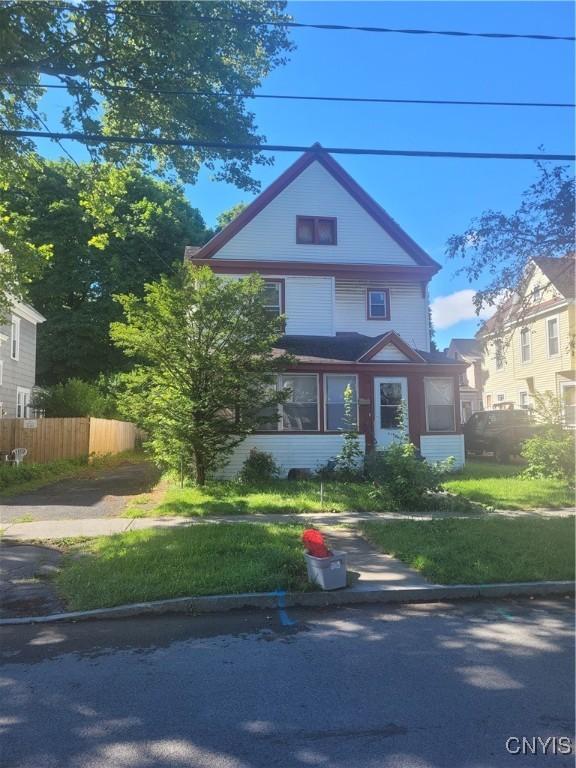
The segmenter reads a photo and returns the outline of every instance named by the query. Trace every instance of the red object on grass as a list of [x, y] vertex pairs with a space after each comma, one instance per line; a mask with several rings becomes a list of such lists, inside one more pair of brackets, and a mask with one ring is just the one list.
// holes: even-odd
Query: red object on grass
[[314, 557], [323, 558], [331, 556], [332, 552], [327, 547], [323, 535], [318, 530], [312, 529], [306, 529], [302, 535], [302, 540], [309, 555]]

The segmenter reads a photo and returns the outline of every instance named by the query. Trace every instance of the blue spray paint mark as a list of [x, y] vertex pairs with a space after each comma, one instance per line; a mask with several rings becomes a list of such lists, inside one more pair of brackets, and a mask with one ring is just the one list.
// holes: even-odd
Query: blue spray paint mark
[[277, 595], [278, 601], [278, 608], [280, 621], [283, 627], [292, 626], [299, 624], [296, 620], [291, 620], [287, 614], [286, 609], [285, 592], [281, 590], [277, 590], [275, 594]]

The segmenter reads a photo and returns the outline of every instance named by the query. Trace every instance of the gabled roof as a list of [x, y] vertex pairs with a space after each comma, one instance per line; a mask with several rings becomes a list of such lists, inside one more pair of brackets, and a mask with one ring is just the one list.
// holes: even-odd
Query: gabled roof
[[476, 339], [472, 338], [453, 338], [448, 348], [448, 352], [452, 350], [458, 353], [464, 357], [475, 357], [480, 358], [482, 355], [482, 350], [480, 342]]
[[397, 243], [413, 258], [417, 265], [433, 267], [440, 270], [440, 265], [429, 256], [392, 218], [373, 198], [369, 196], [351, 176], [320, 146], [317, 142], [285, 171], [229, 224], [193, 255], [195, 259], [209, 259], [241, 230], [307, 168], [315, 161], [319, 162], [332, 176]]
[[359, 357], [358, 362], [369, 362], [376, 355], [387, 346], [393, 346], [412, 362], [423, 362], [422, 356], [415, 350], [407, 344], [404, 341], [395, 331], [389, 331], [377, 339], [374, 344]]
[[[279, 352], [288, 352], [294, 356], [301, 362], [312, 362], [316, 363], [327, 362], [350, 362], [354, 363], [371, 362], [370, 358], [363, 359], [367, 353], [374, 349], [384, 337], [389, 337], [389, 333], [373, 337], [357, 333], [332, 336], [320, 336], [288, 335], [284, 336], [276, 342], [275, 347]], [[441, 352], [428, 352], [407, 347], [412, 350], [414, 362], [423, 363], [455, 365], [463, 365]], [[383, 364], [389, 361], [376, 361]]]
[[576, 253], [571, 253], [562, 258], [542, 257], [534, 259], [534, 262], [541, 270], [559, 292], [567, 299], [574, 299], [576, 296], [576, 290], [575, 286], [576, 280]]

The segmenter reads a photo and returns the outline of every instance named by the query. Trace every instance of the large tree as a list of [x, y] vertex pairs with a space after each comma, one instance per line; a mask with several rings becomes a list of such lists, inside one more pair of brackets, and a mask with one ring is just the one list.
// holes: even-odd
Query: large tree
[[289, 358], [273, 354], [273, 345], [282, 333], [283, 318], [271, 318], [265, 309], [262, 298], [263, 281], [256, 274], [240, 280], [227, 280], [217, 276], [207, 267], [180, 267], [176, 275], [148, 285], [143, 300], [132, 295], [119, 297], [125, 313], [125, 322], [112, 323], [112, 339], [137, 362], [132, 371], [124, 376], [127, 390], [119, 400], [120, 410], [149, 433], [151, 446], [157, 458], [166, 465], [177, 468], [182, 460], [186, 474], [203, 485], [210, 473], [224, 462], [232, 449], [260, 424], [271, 419], [268, 410], [286, 397], [273, 387], [274, 373], [284, 368]]
[[481, 279], [486, 281], [485, 287], [477, 290], [474, 301], [478, 311], [484, 307], [503, 303], [515, 294], [521, 294], [531, 258], [543, 256], [560, 258], [574, 250], [575, 214], [575, 188], [574, 177], [570, 169], [564, 166], [549, 167], [545, 164], [537, 163], [539, 177], [523, 194], [521, 203], [517, 210], [509, 214], [489, 209], [473, 220], [464, 232], [450, 237], [447, 244], [447, 255], [451, 258], [460, 259], [464, 262], [459, 271], [464, 273], [475, 287]]
[[[45, 129], [39, 111], [47, 77], [64, 86], [70, 96], [62, 121], [66, 130], [78, 129], [88, 133], [119, 134], [169, 138], [192, 137], [205, 142], [260, 143], [263, 137], [257, 133], [253, 114], [246, 109], [243, 93], [252, 92], [272, 69], [283, 63], [291, 46], [281, 22], [290, 19], [284, 13], [285, 3], [267, 0], [204, 2], [164, 0], [80, 0], [74, 3], [4, 0], [0, 7], [0, 121], [3, 127]], [[251, 191], [258, 187], [251, 175], [251, 164], [270, 162], [261, 152], [232, 152], [214, 149], [92, 144], [91, 151], [95, 159], [120, 160], [130, 158], [146, 165], [153, 164], [159, 172], [174, 170], [183, 182], [194, 182], [201, 164], [219, 169], [218, 177]], [[9, 158], [32, 147], [29, 141], [5, 140], [0, 143], [0, 157]]]
[[[93, 379], [101, 372], [109, 372], [124, 367], [126, 360], [109, 338], [110, 321], [121, 318], [121, 308], [113, 300], [113, 294], [130, 292], [142, 296], [144, 285], [173, 270], [173, 263], [181, 261], [185, 244], [205, 242], [207, 234], [201, 214], [189, 205], [179, 187], [153, 178], [130, 166], [120, 169], [108, 164], [93, 167], [90, 163], [78, 167], [68, 161], [46, 162], [36, 159], [21, 177], [2, 184], [3, 172], [0, 168], [0, 240], [18, 256], [17, 263], [28, 282], [27, 293], [29, 299], [49, 320], [39, 327], [38, 380], [42, 383], [60, 382], [72, 377]], [[43, 252], [46, 256], [43, 264], [35, 265]], [[29, 274], [26, 266], [34, 267]]]

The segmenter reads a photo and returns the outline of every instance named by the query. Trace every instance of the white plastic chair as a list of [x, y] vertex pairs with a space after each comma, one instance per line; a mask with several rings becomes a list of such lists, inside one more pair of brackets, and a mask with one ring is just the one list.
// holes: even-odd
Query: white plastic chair
[[26, 448], [16, 448], [11, 451], [8, 461], [16, 466], [20, 465], [23, 461], [28, 452]]

